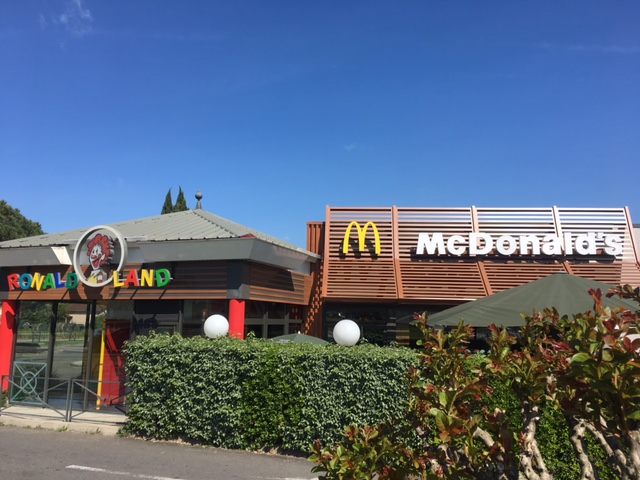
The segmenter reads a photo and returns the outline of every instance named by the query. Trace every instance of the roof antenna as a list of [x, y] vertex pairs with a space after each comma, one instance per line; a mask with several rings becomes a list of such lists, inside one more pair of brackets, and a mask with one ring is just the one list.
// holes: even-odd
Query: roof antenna
[[195, 196], [195, 197], [197, 200], [196, 210], [197, 209], [202, 209], [201, 198], [202, 200], [203, 196], [200, 190], [199, 188]]

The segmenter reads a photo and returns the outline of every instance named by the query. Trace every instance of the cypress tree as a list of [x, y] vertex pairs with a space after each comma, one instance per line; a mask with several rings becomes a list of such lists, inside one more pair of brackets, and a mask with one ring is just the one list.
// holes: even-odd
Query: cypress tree
[[173, 212], [177, 212], [189, 210], [183, 191], [181, 187], [180, 187], [178, 196], [175, 204], [173, 208]]
[[162, 208], [161, 215], [171, 213], [173, 212], [173, 206], [171, 193], [171, 189], [169, 189], [165, 199], [164, 204]]

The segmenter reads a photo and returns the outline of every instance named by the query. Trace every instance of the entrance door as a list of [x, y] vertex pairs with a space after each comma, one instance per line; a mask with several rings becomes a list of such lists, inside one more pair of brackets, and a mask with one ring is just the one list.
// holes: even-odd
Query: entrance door
[[110, 406], [118, 407], [125, 403], [125, 386], [126, 382], [122, 349], [124, 342], [130, 338], [132, 311], [132, 302], [19, 302], [18, 326], [9, 402], [47, 406], [57, 409], [63, 408], [72, 400], [72, 407], [84, 411], [91, 409], [104, 409]]
[[51, 323], [53, 315], [52, 304], [47, 302], [20, 302], [17, 319], [17, 333], [9, 394], [9, 400], [13, 403], [22, 403], [40, 405], [45, 402], [45, 398], [49, 368], [49, 348], [51, 336]]
[[118, 302], [114, 301], [105, 303], [105, 309], [104, 321], [101, 326], [100, 331], [99, 361], [97, 371], [97, 377], [91, 377], [97, 379], [97, 396], [96, 409], [104, 409], [108, 407], [122, 408], [126, 403], [126, 383], [125, 360], [123, 353], [123, 347], [125, 342], [130, 339], [133, 314], [133, 302]]
[[[87, 338], [88, 328], [90, 323], [91, 305], [87, 303], [58, 303], [52, 354], [51, 359], [51, 373], [52, 381], [63, 381], [81, 383], [83, 379], [83, 368], [88, 359]], [[49, 397], [50, 403], [67, 399], [67, 391], [62, 388], [51, 389]], [[78, 388], [71, 389], [75, 392]]]
[[18, 325], [10, 395], [10, 402], [40, 405], [45, 404], [62, 407], [66, 406], [66, 401], [72, 382], [81, 378], [84, 357], [85, 333], [88, 316], [87, 303], [72, 304], [45, 302], [20, 302], [18, 313]]

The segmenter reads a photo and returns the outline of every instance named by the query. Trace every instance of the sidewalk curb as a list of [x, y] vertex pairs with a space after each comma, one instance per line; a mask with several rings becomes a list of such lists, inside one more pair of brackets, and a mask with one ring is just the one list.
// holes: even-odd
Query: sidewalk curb
[[53, 417], [46, 410], [37, 408], [21, 408], [9, 407], [0, 411], [0, 426], [5, 426], [51, 430], [64, 432], [69, 431], [95, 435], [118, 436], [118, 432], [125, 424], [126, 417], [122, 416], [122, 420], [115, 421], [111, 418], [100, 419], [99, 414], [88, 418], [79, 417], [69, 422], [64, 421], [61, 417]]
[[3, 414], [0, 418], [0, 426], [18, 427], [25, 428], [42, 429], [60, 431], [67, 431], [97, 435], [118, 436], [118, 431], [120, 430], [120, 426], [97, 424], [90, 425], [84, 422], [69, 422], [50, 420], [25, 419], [9, 417]]

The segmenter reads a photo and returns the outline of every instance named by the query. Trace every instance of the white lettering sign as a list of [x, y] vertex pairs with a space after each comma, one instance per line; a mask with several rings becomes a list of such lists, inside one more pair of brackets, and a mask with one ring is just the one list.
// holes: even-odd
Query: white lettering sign
[[461, 235], [452, 235], [445, 240], [444, 235], [440, 232], [431, 234], [427, 233], [419, 233], [416, 248], [416, 255], [449, 255], [461, 256], [468, 252], [469, 256], [486, 255], [494, 251], [501, 255], [507, 256], [515, 254], [536, 256], [543, 255], [596, 255], [598, 251], [597, 240], [602, 240], [603, 250], [607, 255], [617, 256], [623, 253], [623, 240], [621, 236], [613, 234], [607, 235], [600, 233], [590, 232], [573, 235], [567, 232], [561, 237], [551, 234], [545, 235], [541, 238], [532, 234], [516, 236], [508, 235], [502, 235], [494, 239], [490, 234], [479, 232], [470, 232], [467, 239]]

